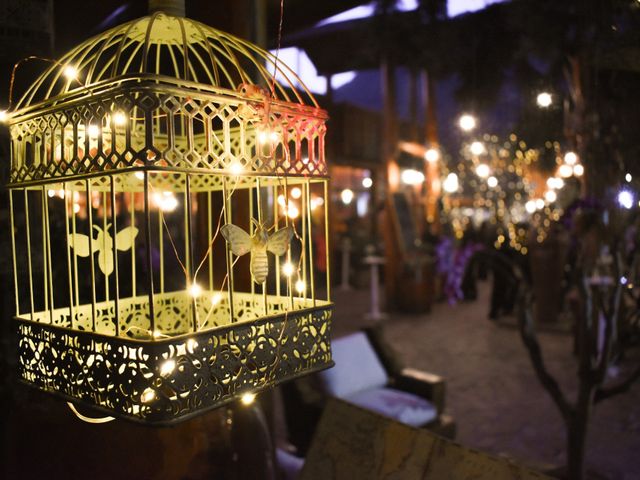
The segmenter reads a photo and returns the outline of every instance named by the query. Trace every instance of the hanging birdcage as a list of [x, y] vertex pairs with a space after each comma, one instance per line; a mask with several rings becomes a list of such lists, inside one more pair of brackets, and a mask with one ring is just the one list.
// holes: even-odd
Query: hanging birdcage
[[76, 47], [47, 70], [24, 94], [9, 118], [12, 146], [10, 193], [20, 376], [25, 382], [114, 415], [148, 423], [161, 424], [188, 417], [291, 378], [332, 365], [329, 338], [331, 310], [328, 267], [327, 178], [324, 145], [326, 115], [308, 91], [296, 89], [297, 76], [272, 55], [243, 40], [182, 17], [157, 12], [98, 35]]

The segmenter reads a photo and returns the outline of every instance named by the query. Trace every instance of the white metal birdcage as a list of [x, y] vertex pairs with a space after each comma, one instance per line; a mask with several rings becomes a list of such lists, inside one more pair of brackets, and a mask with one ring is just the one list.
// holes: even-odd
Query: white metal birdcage
[[188, 417], [290, 378], [331, 365], [329, 334], [331, 307], [329, 295], [327, 164], [324, 156], [325, 114], [308, 91], [296, 88], [297, 76], [272, 55], [243, 40], [182, 17], [157, 12], [105, 32], [79, 45], [51, 66], [24, 94], [9, 118], [12, 147], [10, 193], [20, 378], [31, 384], [118, 416], [157, 425]]

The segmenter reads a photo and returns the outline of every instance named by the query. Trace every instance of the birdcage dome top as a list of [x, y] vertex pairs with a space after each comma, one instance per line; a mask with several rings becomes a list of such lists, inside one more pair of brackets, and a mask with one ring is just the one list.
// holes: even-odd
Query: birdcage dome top
[[[212, 90], [217, 93], [246, 92], [246, 85], [253, 85], [269, 90], [273, 88], [272, 95], [275, 100], [317, 107], [314, 97], [302, 83], [295, 73], [272, 54], [251, 43], [193, 20], [160, 12], [156, 12], [148, 16], [137, 19], [110, 29], [78, 45], [49, 67], [21, 97], [16, 106], [18, 110], [34, 106], [43, 102], [54, 102], [75, 93], [81, 93], [104, 84], [119, 82], [151, 79], [172, 83], [178, 86]], [[74, 76], [64, 75], [68, 67], [78, 73]], [[274, 82], [274, 71], [277, 78], [279, 82]]]

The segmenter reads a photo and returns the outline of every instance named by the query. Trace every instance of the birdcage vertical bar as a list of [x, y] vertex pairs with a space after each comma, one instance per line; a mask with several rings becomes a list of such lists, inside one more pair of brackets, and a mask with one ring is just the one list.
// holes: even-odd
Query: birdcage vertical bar
[[144, 219], [146, 258], [148, 277], [147, 281], [149, 304], [149, 308], [150, 330], [152, 339], [155, 333], [154, 297], [153, 286], [152, 252], [151, 251], [151, 233], [149, 197], [149, 175], [147, 170], [145, 170], [143, 179], [144, 187]]
[[24, 191], [25, 213], [25, 221], [27, 237], [27, 253], [28, 265], [29, 277], [30, 299], [31, 312], [30, 315], [31, 321], [34, 321], [34, 311], [35, 313], [34, 303], [33, 271], [32, 263], [30, 221], [29, 208], [28, 195], [28, 191], [25, 187]]
[[42, 250], [42, 262], [43, 284], [43, 288], [44, 292], [43, 296], [44, 306], [44, 311], [50, 313], [50, 305], [48, 269], [48, 263], [47, 242], [46, 237], [47, 233], [46, 216], [46, 209], [45, 200], [46, 194], [43, 186], [40, 191], [41, 193], [41, 228]]
[[212, 192], [208, 190], [207, 195], [207, 221], [208, 243], [207, 248], [208, 254], [209, 272], [209, 291], [214, 291], [213, 262], [213, 234], [212, 229], [213, 225], [212, 206]]
[[[248, 190], [247, 188], [248, 194], [249, 216], [249, 234], [252, 238], [255, 231], [253, 219], [254, 219], [254, 196], [253, 187], [250, 183]], [[252, 297], [255, 293], [255, 283], [252, 278], [250, 282], [250, 290]], [[258, 209], [258, 217], [259, 215], [259, 207]]]
[[[286, 211], [285, 212], [285, 227], [289, 227], [289, 211], [289, 204], [288, 181], [285, 175], [284, 182], [284, 194]], [[293, 288], [292, 287], [293, 271], [291, 275], [287, 275], [287, 294], [290, 300], [290, 308], [293, 308], [294, 302]], [[287, 251], [287, 264], [292, 267], [292, 262], [291, 247]], [[294, 230], [295, 232], [295, 225], [293, 225]]]
[[[132, 239], [131, 256], [131, 273], [132, 293], [132, 297], [136, 297], [137, 293], [136, 265], [136, 249], [135, 244], [137, 235]], [[135, 226], [135, 193], [133, 190], [130, 195], [130, 226], [133, 227]]]
[[[233, 291], [234, 284], [233, 275], [233, 266], [231, 252], [228, 242], [225, 242], [227, 274], [227, 283], [228, 297], [230, 316], [230, 323], [234, 323], [234, 314]], [[231, 211], [230, 206], [231, 200], [228, 196], [227, 176], [223, 177], [223, 201], [224, 223], [227, 224], [231, 222]]]
[[14, 213], [13, 194], [13, 190], [8, 191], [9, 195], [10, 211], [11, 233], [12, 261], [13, 265], [14, 289], [15, 292], [16, 316], [20, 315], [19, 291], [18, 280], [16, 256], [16, 242], [15, 238], [16, 234], [15, 222]]
[[88, 178], [85, 182], [86, 186], [86, 206], [88, 214], [88, 220], [89, 254], [91, 277], [92, 307], [92, 329], [94, 333], [96, 330], [96, 299], [95, 276], [95, 267], [93, 245], [93, 224], [92, 201], [92, 194], [90, 182]]
[[[105, 190], [102, 194], [102, 202], [103, 224], [102, 228], [103, 232], [102, 238], [103, 240], [101, 250], [105, 253], [110, 246], [107, 243], [107, 193]], [[109, 283], [109, 276], [104, 272], [103, 272], [105, 279], [105, 302], [109, 302], [110, 298]], [[115, 243], [115, 234], [112, 238], [114, 245]]]
[[[263, 218], [262, 213], [262, 206], [261, 185], [260, 178], [256, 178], [256, 196], [257, 210], [258, 224], [262, 227]], [[262, 283], [261, 289], [262, 288], [264, 312], [264, 316], [268, 315], [268, 309], [267, 286], [267, 281]], [[251, 281], [252, 285], [255, 282]], [[268, 263], [268, 257], [267, 260]]]
[[[116, 204], [115, 183], [114, 176], [110, 175], [110, 191], [112, 230], [112, 239], [113, 261], [114, 289], [115, 326], [116, 330], [116, 336], [120, 335], [120, 312], [119, 303], [120, 299], [119, 278], [118, 253], [117, 242], [117, 215]], [[106, 204], [105, 206], [105, 217], [106, 215]]]
[[[278, 204], [278, 187], [277, 182], [273, 188], [273, 207], [274, 229], [274, 233], [278, 231], [279, 229]], [[281, 292], [281, 287], [280, 283], [281, 281], [280, 262], [278, 257], [275, 258], [276, 284], [276, 296], [280, 298]]]
[[323, 202], [324, 208], [325, 240], [325, 258], [326, 280], [326, 291], [327, 301], [331, 301], [331, 297], [330, 280], [331, 277], [330, 272], [330, 266], [329, 255], [330, 251], [329, 249], [330, 245], [329, 234], [329, 202], [328, 181], [323, 179], [324, 195]]
[[74, 307], [73, 303], [74, 299], [73, 294], [73, 272], [71, 258], [71, 249], [69, 239], [70, 234], [69, 213], [69, 197], [71, 196], [72, 200], [71, 205], [73, 205], [73, 194], [71, 190], [67, 190], [67, 184], [63, 182], [64, 204], [65, 234], [65, 239], [67, 263], [67, 270], [69, 294], [69, 309], [70, 327], [74, 329]]
[[301, 207], [302, 239], [301, 255], [302, 269], [302, 284], [303, 286], [302, 291], [298, 292], [300, 296], [306, 299], [307, 293], [307, 264], [308, 260], [307, 247], [307, 233], [308, 229], [307, 220], [307, 207], [305, 199], [305, 185], [303, 182], [302, 186]]
[[53, 324], [54, 297], [53, 277], [52, 266], [51, 241], [50, 232], [51, 232], [50, 219], [49, 205], [45, 188], [43, 185], [42, 190], [42, 197], [44, 205], [44, 211], [46, 226], [45, 236], [47, 253], [46, 261], [48, 277], [49, 287], [50, 309], [50, 320]]
[[[77, 253], [74, 247], [73, 252], [74, 281], [75, 304], [77, 308], [79, 305], [79, 285], [78, 268]], [[76, 218], [76, 212], [75, 203], [72, 196], [72, 206], [71, 210], [72, 218], [72, 238], [76, 238], [77, 229]], [[69, 243], [69, 238], [67, 238], [67, 243]], [[78, 191], [78, 197], [80, 195]], [[75, 190], [74, 193], [75, 196]]]
[[159, 248], [159, 260], [160, 282], [160, 293], [165, 293], [165, 283], [164, 274], [165, 270], [164, 261], [164, 221], [164, 213], [162, 208], [158, 208], [158, 226], [159, 234], [158, 232]]
[[[191, 272], [194, 268], [193, 246], [192, 243], [193, 236], [191, 212], [192, 208], [191, 189], [191, 176], [188, 174], [185, 175], [185, 193], [186, 237], [186, 245], [188, 249], [186, 253], [187, 270], [189, 278], [191, 279]], [[198, 332], [198, 321], [197, 296], [194, 295], [192, 304], [193, 332]], [[196, 272], [194, 271], [193, 277], [190, 283], [195, 285], [196, 281]]]
[[307, 208], [308, 237], [309, 255], [309, 270], [310, 288], [313, 306], [316, 306], [315, 283], [314, 258], [313, 251], [313, 239], [311, 205], [311, 200], [310, 189], [311, 185], [309, 180], [306, 180], [304, 184], [304, 190], [305, 194], [303, 198], [305, 198], [304, 202]]

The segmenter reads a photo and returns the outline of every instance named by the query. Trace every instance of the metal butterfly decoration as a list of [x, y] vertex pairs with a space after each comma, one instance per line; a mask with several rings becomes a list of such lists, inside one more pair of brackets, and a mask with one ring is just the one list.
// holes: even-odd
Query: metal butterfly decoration
[[[86, 235], [77, 233], [68, 235], [69, 246], [73, 248], [76, 254], [81, 257], [87, 257], [92, 253], [98, 252], [98, 266], [105, 276], [109, 276], [114, 270], [113, 238], [109, 233], [109, 226], [103, 231], [99, 226], [93, 225], [93, 228], [98, 232], [95, 238], [91, 238]], [[116, 234], [116, 249], [120, 251], [125, 251], [130, 249], [133, 245], [134, 240], [138, 233], [137, 227], [126, 227]]]
[[288, 250], [294, 231], [291, 226], [287, 226], [270, 235], [265, 227], [254, 219], [252, 221], [256, 227], [253, 237], [241, 228], [231, 224], [224, 225], [221, 229], [221, 233], [230, 246], [232, 252], [237, 256], [240, 256], [251, 253], [250, 270], [254, 282], [260, 284], [265, 283], [268, 273], [268, 262], [267, 251], [277, 256], [281, 256]]

